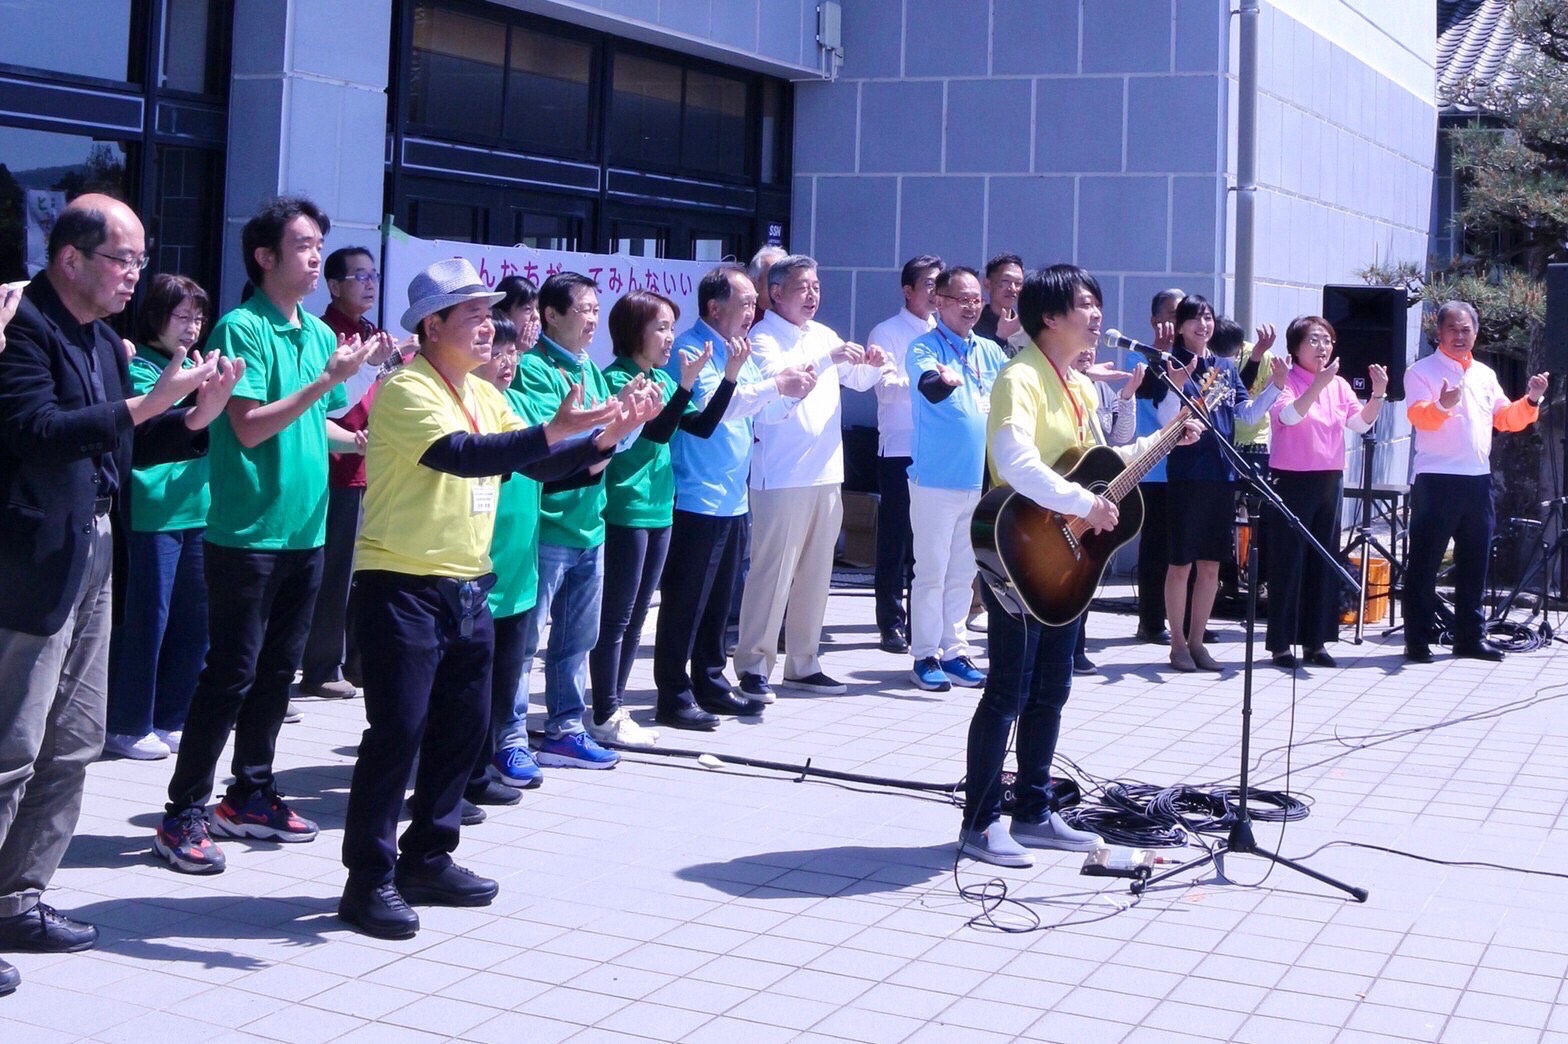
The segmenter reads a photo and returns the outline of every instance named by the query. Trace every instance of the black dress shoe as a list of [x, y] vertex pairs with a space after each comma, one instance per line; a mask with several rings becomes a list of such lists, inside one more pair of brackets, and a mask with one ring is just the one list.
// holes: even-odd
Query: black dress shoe
[[1207, 644], [1211, 644], [1217, 642], [1217, 635], [1213, 630], [1205, 629], [1203, 633], [1204, 643]]
[[1454, 644], [1453, 649], [1453, 655], [1457, 658], [1473, 659], [1491, 662], [1500, 662], [1504, 660], [1505, 654], [1499, 649], [1483, 639], [1476, 643]]
[[487, 817], [485, 811], [476, 804], [463, 797], [461, 803], [460, 822], [462, 826], [474, 826], [483, 823]]
[[700, 709], [712, 715], [725, 716], [747, 716], [760, 715], [768, 705], [760, 700], [746, 698], [732, 692], [697, 698], [697, 703]]
[[22, 981], [20, 973], [14, 966], [0, 959], [0, 997], [15, 991]]
[[358, 886], [351, 882], [340, 899], [338, 914], [340, 919], [367, 935], [385, 939], [411, 939], [420, 927], [417, 913], [412, 910], [393, 881], [387, 881], [378, 885]]
[[1271, 660], [1272, 664], [1277, 667], [1284, 669], [1294, 669], [1297, 665], [1297, 659], [1294, 654], [1288, 651], [1273, 654]]
[[882, 651], [897, 654], [903, 654], [909, 652], [909, 644], [907, 638], [901, 629], [895, 627], [881, 633], [879, 646]]
[[1310, 665], [1326, 668], [1334, 668], [1338, 666], [1337, 661], [1324, 648], [1320, 647], [1314, 650], [1304, 651], [1305, 662]]
[[488, 778], [481, 784], [468, 786], [464, 796], [467, 801], [475, 805], [509, 806], [519, 803], [522, 790]]
[[1429, 646], [1425, 644], [1406, 644], [1404, 651], [1404, 657], [1407, 662], [1429, 664], [1434, 662], [1434, 657]]
[[1073, 662], [1073, 673], [1076, 675], [1093, 675], [1098, 673], [1098, 667], [1084, 654], [1075, 654]]
[[40, 903], [27, 912], [0, 919], [0, 950], [54, 953], [83, 951], [90, 948], [96, 943], [99, 933], [97, 927], [67, 918], [47, 904]]
[[417, 905], [459, 906], [463, 907], [488, 905], [498, 894], [499, 886], [495, 880], [481, 877], [455, 863], [450, 863], [437, 874], [415, 874], [398, 871], [395, 876], [396, 887], [408, 904]]
[[674, 707], [657, 709], [655, 715], [655, 721], [660, 724], [679, 729], [695, 731], [713, 731], [719, 725], [720, 719], [717, 715], [708, 712], [693, 704], [680, 704]]
[[1170, 631], [1163, 627], [1152, 629], [1140, 626], [1135, 632], [1135, 637], [1147, 643], [1163, 645], [1168, 645], [1170, 641]]

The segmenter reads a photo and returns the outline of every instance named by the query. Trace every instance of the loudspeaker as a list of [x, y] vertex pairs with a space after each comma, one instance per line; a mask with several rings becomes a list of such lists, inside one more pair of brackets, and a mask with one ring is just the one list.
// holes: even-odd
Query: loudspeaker
[[1568, 264], [1559, 263], [1547, 265], [1546, 286], [1545, 367], [1556, 379], [1568, 374]]
[[1386, 367], [1389, 376], [1388, 395], [1391, 400], [1402, 400], [1404, 396], [1403, 379], [1406, 366], [1406, 348], [1407, 294], [1404, 288], [1355, 285], [1325, 285], [1323, 292], [1322, 316], [1334, 327], [1337, 337], [1336, 354], [1340, 361], [1339, 375], [1347, 380], [1358, 396], [1364, 398], [1372, 393], [1367, 369], [1374, 364]]

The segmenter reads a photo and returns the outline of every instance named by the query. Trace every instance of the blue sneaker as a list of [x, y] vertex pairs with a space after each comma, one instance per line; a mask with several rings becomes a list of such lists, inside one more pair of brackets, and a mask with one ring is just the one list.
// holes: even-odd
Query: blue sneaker
[[531, 789], [542, 784], [542, 773], [532, 754], [527, 747], [513, 747], [497, 751], [492, 760], [492, 764], [503, 782], [508, 785], [520, 789]]
[[591, 737], [585, 733], [571, 733], [553, 738], [546, 737], [539, 745], [536, 758], [540, 765], [555, 767], [571, 767], [593, 769], [612, 769], [620, 759], [620, 754], [602, 747]]
[[927, 657], [916, 661], [911, 672], [911, 677], [917, 687], [926, 691], [945, 692], [950, 690], [951, 686], [941, 664], [936, 657]]
[[962, 687], [979, 687], [985, 684], [986, 675], [975, 666], [968, 656], [958, 656], [950, 659], [941, 661], [940, 666], [943, 673], [952, 684]]

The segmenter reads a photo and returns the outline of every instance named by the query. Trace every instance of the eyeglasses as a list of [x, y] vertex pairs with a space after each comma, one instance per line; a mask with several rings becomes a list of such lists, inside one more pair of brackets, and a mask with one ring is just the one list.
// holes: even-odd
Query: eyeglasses
[[148, 255], [143, 254], [126, 257], [94, 250], [89, 253], [116, 263], [122, 270], [127, 272], [134, 270], [139, 272], [146, 269], [151, 260]]
[[1329, 336], [1322, 334], [1309, 335], [1304, 341], [1308, 346], [1315, 347], [1332, 347], [1335, 341]]
[[205, 321], [204, 315], [195, 313], [183, 313], [175, 312], [170, 315], [170, 319], [184, 325], [204, 325]]
[[378, 283], [380, 279], [380, 273], [374, 270], [366, 272], [358, 272], [343, 276], [340, 281], [352, 281], [361, 284], [365, 284]]
[[938, 296], [956, 303], [962, 308], [979, 308], [983, 303], [983, 299], [978, 296], [974, 296], [958, 297], [953, 295], [943, 294], [938, 294]]

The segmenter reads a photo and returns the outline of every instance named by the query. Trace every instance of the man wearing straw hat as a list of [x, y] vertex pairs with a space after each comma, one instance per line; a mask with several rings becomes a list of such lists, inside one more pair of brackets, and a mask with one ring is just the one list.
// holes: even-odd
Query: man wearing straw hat
[[[430, 266], [412, 279], [402, 325], [420, 338], [420, 354], [380, 390], [370, 426], [364, 520], [357, 543], [355, 579], [360, 647], [377, 651], [363, 663], [367, 727], [352, 778], [342, 854], [349, 876], [339, 907], [340, 918], [369, 935], [407, 939], [420, 925], [410, 904], [485, 906], [498, 892], [497, 884], [456, 865], [450, 855], [458, 843], [461, 797], [487, 731], [493, 631], [485, 593], [494, 581], [488, 556], [501, 480], [517, 471], [541, 481], [565, 477], [606, 459], [619, 439], [657, 410], [657, 401], [638, 393], [585, 409], [575, 389], [548, 423], [527, 428], [491, 385], [468, 375], [490, 358], [494, 330], [488, 308], [503, 295], [488, 291], [466, 259], [446, 259]], [[419, 764], [399, 856], [393, 842], [404, 791], [417, 754]], [[600, 427], [591, 440], [571, 437]]]

